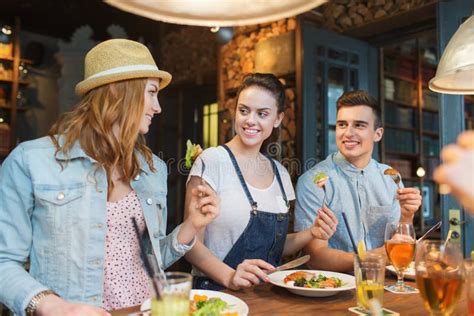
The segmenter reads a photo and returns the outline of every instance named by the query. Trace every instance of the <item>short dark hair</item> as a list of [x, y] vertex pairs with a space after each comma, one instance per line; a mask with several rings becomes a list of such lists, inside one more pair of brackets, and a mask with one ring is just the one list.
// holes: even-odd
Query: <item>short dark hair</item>
[[237, 92], [237, 101], [241, 92], [247, 88], [252, 86], [256, 86], [268, 91], [273, 95], [277, 103], [277, 107], [278, 113], [284, 112], [285, 108], [285, 90], [284, 86], [278, 78], [274, 75], [270, 73], [252, 73], [245, 76]]
[[361, 105], [367, 106], [371, 108], [375, 116], [374, 127], [378, 128], [382, 127], [381, 114], [381, 109], [376, 99], [370, 95], [367, 91], [361, 90], [356, 90], [354, 91], [349, 91], [345, 92], [340, 96], [336, 102], [337, 111], [344, 107], [360, 106]]

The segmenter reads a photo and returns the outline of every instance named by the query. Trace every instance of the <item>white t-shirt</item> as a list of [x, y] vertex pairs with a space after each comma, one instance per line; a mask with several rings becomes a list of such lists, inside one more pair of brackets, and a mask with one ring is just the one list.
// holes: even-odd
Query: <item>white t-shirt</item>
[[[204, 160], [205, 166], [203, 178], [217, 193], [220, 199], [221, 206], [220, 215], [206, 227], [204, 238], [204, 243], [209, 250], [219, 259], [223, 260], [241, 235], [248, 223], [250, 219], [251, 206], [243, 189], [228, 153], [222, 146], [205, 149], [194, 163], [189, 175], [188, 180], [192, 176], [201, 176], [201, 159]], [[276, 175], [273, 181], [268, 188], [262, 189], [254, 188], [248, 182], [247, 185], [253, 198], [258, 204], [258, 210], [273, 213], [284, 213], [288, 212]], [[288, 201], [295, 200], [295, 195], [290, 176], [287, 171], [279, 162], [275, 161], [277, 166]], [[240, 166], [243, 173], [245, 166]]]

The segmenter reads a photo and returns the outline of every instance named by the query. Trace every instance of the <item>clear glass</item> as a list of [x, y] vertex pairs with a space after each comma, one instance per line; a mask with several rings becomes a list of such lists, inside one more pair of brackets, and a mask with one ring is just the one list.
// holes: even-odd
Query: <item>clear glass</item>
[[466, 260], [465, 259], [464, 265], [466, 273], [466, 283], [467, 289], [466, 293], [468, 308], [468, 315], [470, 316], [474, 316], [474, 261], [470, 259]]
[[169, 316], [189, 316], [190, 310], [190, 292], [192, 285], [192, 274], [181, 272], [167, 272], [165, 273], [167, 284], [163, 286], [161, 296], [159, 299], [155, 298], [152, 299], [151, 310], [151, 316], [160, 316], [164, 315]]
[[372, 300], [377, 300], [382, 307], [383, 303], [384, 284], [385, 274], [385, 257], [379, 254], [369, 253], [362, 257], [356, 255], [354, 258], [354, 272], [356, 280], [356, 288], [357, 306], [365, 311], [369, 312], [370, 306]]
[[415, 257], [416, 280], [420, 293], [426, 308], [432, 315], [451, 315], [452, 310], [456, 305], [462, 292], [463, 278], [463, 257], [459, 245], [455, 243], [447, 243], [443, 241], [436, 241], [424, 240], [417, 245], [416, 258]]
[[394, 223], [387, 223], [385, 231], [385, 247], [387, 255], [397, 274], [397, 283], [388, 287], [393, 291], [400, 292], [410, 292], [409, 288], [406, 287], [404, 281], [404, 272], [410, 265], [413, 260], [416, 242], [414, 228], [411, 223], [401, 223], [398, 222]]

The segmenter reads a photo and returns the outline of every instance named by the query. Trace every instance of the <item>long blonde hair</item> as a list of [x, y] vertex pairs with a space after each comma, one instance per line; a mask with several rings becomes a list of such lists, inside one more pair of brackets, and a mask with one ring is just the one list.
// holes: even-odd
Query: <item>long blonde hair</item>
[[[87, 155], [96, 160], [99, 164], [98, 168], [102, 167], [106, 170], [109, 195], [113, 188], [112, 173], [113, 169], [117, 167], [122, 176], [121, 180], [128, 183], [140, 172], [140, 165], [137, 152], [143, 155], [151, 170], [155, 171], [153, 164], [152, 152], [145, 144], [145, 138], [139, 134], [139, 126], [143, 115], [144, 103], [144, 92], [147, 80], [142, 78], [120, 81], [98, 87], [87, 93], [71, 112], [64, 113], [52, 127], [48, 133], [56, 147], [55, 155], [61, 152], [67, 157], [69, 151], [75, 142], [79, 141], [81, 147]], [[113, 127], [117, 123], [119, 133], [118, 138], [113, 132]], [[57, 136], [63, 136], [63, 141], [61, 145], [58, 141]]]

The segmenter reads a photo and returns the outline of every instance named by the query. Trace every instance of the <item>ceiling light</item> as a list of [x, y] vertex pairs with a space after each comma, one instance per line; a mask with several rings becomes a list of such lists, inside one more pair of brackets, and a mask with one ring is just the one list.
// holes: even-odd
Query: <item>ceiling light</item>
[[250, 25], [269, 22], [296, 15], [310, 10], [328, 1], [326, 0], [293, 0], [289, 1], [275, 0], [175, 0], [156, 0], [152, 1], [148, 0], [104, 0], [110, 5], [131, 13], [167, 23], [213, 27], [218, 26], [231, 26]]
[[418, 167], [416, 172], [417, 176], [421, 178], [425, 176], [426, 173], [423, 167], [419, 166], [421, 167]]
[[12, 28], [10, 26], [6, 25], [4, 25], [1, 30], [3, 34], [4, 33], [6, 35], [11, 35], [12, 33]]
[[429, 88], [434, 91], [447, 94], [474, 94], [474, 16], [472, 16], [460, 26], [449, 42], [444, 51], [437, 68], [436, 76], [429, 81]]

